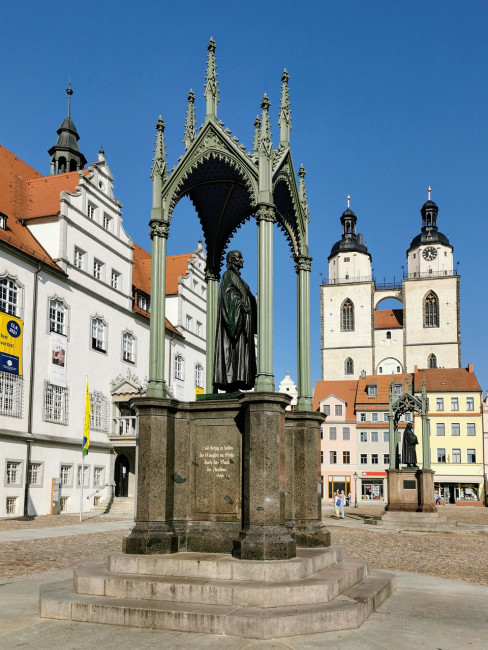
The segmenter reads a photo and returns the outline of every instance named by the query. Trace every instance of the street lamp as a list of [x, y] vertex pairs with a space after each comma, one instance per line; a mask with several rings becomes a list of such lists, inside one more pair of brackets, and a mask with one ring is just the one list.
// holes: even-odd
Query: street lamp
[[357, 485], [358, 473], [356, 472], [354, 472], [353, 477], [354, 475], [355, 485], [355, 500], [354, 507], [356, 508], [358, 507], [357, 498]]

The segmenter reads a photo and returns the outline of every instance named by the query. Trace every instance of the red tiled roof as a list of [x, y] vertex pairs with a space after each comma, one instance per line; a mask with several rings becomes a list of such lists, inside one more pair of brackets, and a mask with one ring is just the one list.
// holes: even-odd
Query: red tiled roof
[[[134, 251], [133, 284], [135, 288], [141, 290], [148, 295], [150, 295], [151, 287], [151, 255], [138, 245], [134, 243]], [[180, 277], [187, 274], [189, 260], [191, 260], [193, 253], [188, 253], [167, 257], [166, 260], [166, 295], [175, 295], [178, 291], [178, 281]]]
[[399, 309], [390, 309], [388, 310], [376, 310], [374, 314], [374, 325], [375, 329], [388, 329], [403, 328], [403, 310]]
[[414, 374], [414, 389], [416, 393], [421, 392], [423, 378], [425, 374], [427, 392], [449, 392], [456, 391], [477, 392], [481, 391], [481, 389], [471, 365], [467, 368], [446, 368], [417, 370]]
[[[63, 191], [74, 193], [80, 181], [80, 171], [71, 172], [28, 180], [25, 184], [25, 199], [23, 219], [27, 220], [38, 217], [57, 215], [60, 210], [60, 196]], [[88, 175], [91, 170], [82, 170], [81, 173]]]
[[313, 397], [313, 410], [317, 412], [321, 401], [331, 395], [334, 395], [346, 403], [346, 420], [355, 420], [354, 411], [357, 386], [358, 382], [355, 380], [340, 380], [336, 381], [316, 381]]
[[[368, 405], [377, 409], [379, 405], [388, 405], [389, 401], [389, 395], [390, 387], [392, 382], [392, 375], [368, 375], [363, 378], [360, 377], [358, 382], [356, 400], [357, 408], [367, 409]], [[395, 374], [393, 377], [394, 384], [401, 384], [404, 388], [405, 384], [405, 374]], [[367, 396], [367, 385], [377, 385], [377, 396]], [[408, 387], [410, 387], [413, 376], [412, 374], [407, 374]]]

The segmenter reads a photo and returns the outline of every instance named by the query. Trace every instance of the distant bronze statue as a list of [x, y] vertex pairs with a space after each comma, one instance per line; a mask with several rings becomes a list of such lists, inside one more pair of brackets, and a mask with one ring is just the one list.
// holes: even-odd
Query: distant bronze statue
[[417, 467], [416, 445], [418, 445], [418, 439], [414, 431], [411, 423], [408, 423], [405, 428], [403, 436], [402, 451], [402, 463], [407, 465], [407, 467]]
[[217, 321], [214, 366], [214, 387], [230, 393], [239, 389], [248, 390], [254, 387], [256, 372], [255, 339], [257, 317], [256, 301], [245, 281], [241, 278], [240, 270], [243, 266], [242, 252], [234, 250], [227, 254], [227, 269], [223, 275], [220, 285], [217, 312]]

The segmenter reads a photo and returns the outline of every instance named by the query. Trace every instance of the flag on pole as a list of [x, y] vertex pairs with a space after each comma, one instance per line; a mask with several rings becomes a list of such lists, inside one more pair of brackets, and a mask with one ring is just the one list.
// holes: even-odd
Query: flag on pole
[[85, 414], [84, 424], [82, 452], [83, 458], [88, 454], [89, 446], [90, 442], [89, 429], [91, 408], [88, 381], [87, 379], [86, 386]]

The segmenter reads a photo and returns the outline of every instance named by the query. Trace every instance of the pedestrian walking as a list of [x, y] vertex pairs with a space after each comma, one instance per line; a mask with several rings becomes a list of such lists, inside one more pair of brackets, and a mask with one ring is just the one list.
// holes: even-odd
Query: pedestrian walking
[[350, 508], [352, 504], [352, 496], [350, 490], [347, 497], [347, 504]]
[[334, 494], [334, 502], [336, 518], [340, 518], [341, 499], [338, 491], [337, 490]]
[[346, 500], [345, 493], [343, 489], [340, 494], [340, 514], [341, 518], [344, 518], [344, 508]]

